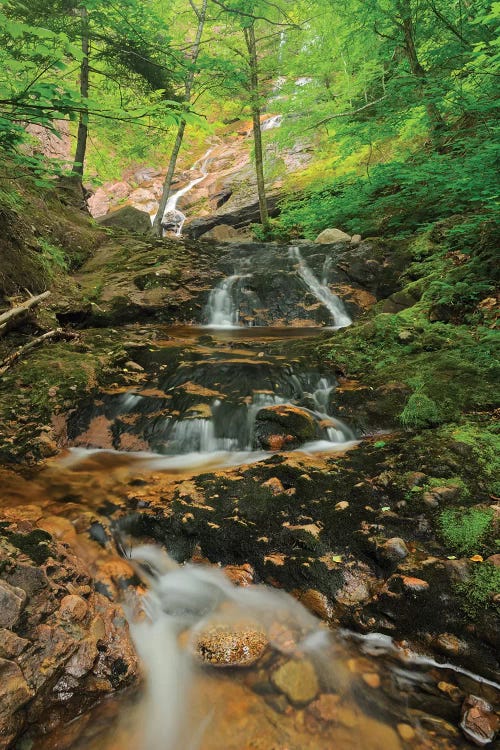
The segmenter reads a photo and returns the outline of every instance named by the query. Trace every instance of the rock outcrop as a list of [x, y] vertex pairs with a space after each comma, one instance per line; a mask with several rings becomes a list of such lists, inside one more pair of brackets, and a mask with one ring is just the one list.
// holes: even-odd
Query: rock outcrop
[[69, 720], [100, 698], [133, 680], [137, 674], [137, 663], [122, 610], [96, 591], [88, 568], [66, 545], [56, 541], [52, 535], [37, 527], [32, 519], [42, 514], [33, 506], [6, 512], [0, 528], [0, 748], [7, 748], [18, 735], [35, 724], [38, 732], [50, 729], [62, 720]]

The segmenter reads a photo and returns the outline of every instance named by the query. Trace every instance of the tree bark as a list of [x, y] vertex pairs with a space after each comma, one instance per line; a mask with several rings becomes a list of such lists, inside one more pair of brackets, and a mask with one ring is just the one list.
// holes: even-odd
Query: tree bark
[[[83, 6], [80, 12], [82, 21], [81, 46], [83, 57], [80, 69], [80, 92], [82, 99], [87, 99], [89, 91], [89, 27], [88, 10]], [[79, 118], [76, 152], [72, 170], [72, 174], [81, 181], [83, 177], [84, 165], [87, 144], [88, 132], [88, 111], [81, 111]]]
[[256, 173], [260, 215], [262, 225], [265, 231], [269, 226], [269, 217], [265, 185], [263, 147], [262, 142], [259, 78], [257, 48], [254, 21], [251, 25], [244, 29], [245, 40], [249, 57], [251, 105], [253, 128]]
[[399, 13], [401, 20], [401, 26], [404, 36], [404, 46], [406, 54], [412, 74], [420, 81], [422, 96], [430, 123], [433, 140], [438, 148], [441, 142], [441, 135], [445, 126], [445, 123], [435, 102], [428, 93], [427, 78], [428, 73], [421, 64], [419, 60], [415, 42], [415, 31], [411, 11], [411, 0], [399, 0]]
[[[153, 231], [157, 236], [162, 237], [163, 232], [162, 225], [162, 220], [170, 194], [172, 182], [185, 131], [186, 123], [183, 118], [179, 124], [173, 149], [170, 158], [166, 177], [164, 183], [158, 210], [153, 223]], [[199, 55], [202, 37], [205, 23], [208, 0], [203, 0], [200, 10], [196, 10], [193, 2], [191, 4], [198, 18], [198, 24], [196, 36], [191, 52], [192, 66], [188, 73], [185, 81], [184, 98], [184, 103], [189, 106], [195, 75], [195, 67]]]

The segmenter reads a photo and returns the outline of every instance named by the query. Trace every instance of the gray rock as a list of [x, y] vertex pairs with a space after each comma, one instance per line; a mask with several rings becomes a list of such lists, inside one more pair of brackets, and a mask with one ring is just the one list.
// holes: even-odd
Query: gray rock
[[336, 228], [330, 228], [322, 231], [318, 236], [314, 242], [321, 244], [326, 244], [340, 242], [351, 242], [351, 236], [343, 231]]
[[100, 224], [105, 227], [125, 230], [132, 233], [144, 235], [151, 232], [151, 220], [149, 214], [131, 206], [126, 206], [97, 220]]
[[24, 590], [20, 588], [11, 585], [4, 580], [0, 580], [0, 627], [12, 629], [17, 622], [23, 609], [26, 599], [26, 594]]

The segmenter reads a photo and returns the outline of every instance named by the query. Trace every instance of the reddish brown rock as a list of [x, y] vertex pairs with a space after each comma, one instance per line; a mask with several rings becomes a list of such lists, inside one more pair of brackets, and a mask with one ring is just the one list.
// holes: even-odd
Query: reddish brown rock
[[475, 744], [482, 747], [490, 743], [494, 740], [500, 726], [500, 721], [498, 716], [494, 713], [493, 708], [488, 702], [481, 698], [470, 694], [465, 700], [462, 706], [462, 718], [460, 726], [466, 737]]

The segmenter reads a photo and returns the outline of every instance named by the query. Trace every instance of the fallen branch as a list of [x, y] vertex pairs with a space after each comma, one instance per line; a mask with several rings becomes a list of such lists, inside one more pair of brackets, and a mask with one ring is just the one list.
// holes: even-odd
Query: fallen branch
[[12, 327], [12, 321], [14, 321], [21, 316], [25, 315], [27, 311], [39, 304], [50, 295], [50, 291], [47, 291], [39, 295], [30, 298], [20, 305], [11, 309], [8, 311], [0, 315], [0, 336], [2, 336], [8, 329]]
[[387, 98], [387, 94], [378, 99], [368, 103], [354, 110], [333, 114], [319, 121], [306, 129], [309, 130], [316, 128], [328, 122], [333, 119], [337, 118], [346, 117], [352, 116], [364, 110], [377, 104]]
[[30, 341], [26, 344], [20, 347], [6, 358], [0, 365], [0, 375], [1, 375], [12, 366], [27, 352], [35, 348], [46, 341], [53, 339], [65, 339], [69, 340], [77, 338], [78, 334], [72, 332], [68, 332], [61, 328], [57, 328], [47, 332], [40, 336]]

